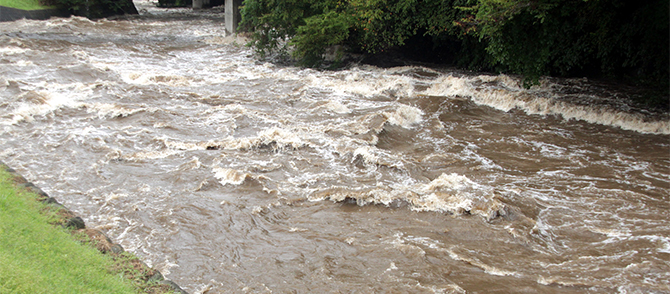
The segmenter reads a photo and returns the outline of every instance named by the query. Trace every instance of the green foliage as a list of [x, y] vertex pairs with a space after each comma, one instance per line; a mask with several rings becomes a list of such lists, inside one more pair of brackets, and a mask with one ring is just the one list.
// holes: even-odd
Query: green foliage
[[354, 18], [348, 14], [331, 11], [326, 13], [309, 17], [305, 19], [305, 25], [298, 27], [296, 35], [290, 42], [291, 45], [295, 45], [294, 55], [300, 57], [303, 64], [310, 66], [319, 65], [326, 48], [333, 45], [341, 44], [347, 40], [349, 36], [349, 31]]
[[394, 46], [404, 45], [405, 40], [416, 33], [417, 27], [413, 16], [415, 11], [415, 0], [384, 1], [382, 0], [371, 1], [361, 0], [354, 0], [349, 3], [352, 6], [356, 21], [354, 29], [357, 33], [357, 40], [363, 50], [370, 53], [375, 53], [386, 50]]
[[24, 10], [33, 10], [48, 9], [53, 8], [39, 0], [0, 0], [0, 6], [8, 7], [13, 8]]
[[491, 69], [524, 75], [526, 87], [536, 83], [541, 75], [624, 78], [668, 92], [669, 70], [669, 2], [665, 0], [638, 1], [634, 0], [323, 0], [246, 0], [242, 9], [242, 30], [251, 31], [252, 44], [261, 55], [274, 51], [288, 51], [286, 47], [293, 46], [293, 56], [308, 66], [318, 65], [327, 47], [342, 44], [351, 50], [374, 54], [393, 48], [412, 47], [430, 38], [433, 47], [422, 49], [447, 51], [454, 55], [451, 61], [455, 64], [481, 70]]
[[295, 35], [297, 28], [305, 24], [305, 19], [314, 15], [311, 1], [307, 0], [246, 0], [241, 10], [242, 19], [240, 25], [240, 29], [252, 32], [252, 39], [251, 43], [259, 54], [264, 55], [274, 50], [285, 48], [287, 41]]
[[53, 5], [68, 11], [74, 15], [82, 16], [93, 19], [97, 19], [107, 17], [114, 15], [119, 15], [127, 13], [137, 13], [135, 8], [131, 0], [41, 0], [44, 4]]
[[192, 0], [158, 0], [158, 7], [191, 7], [192, 5]]
[[414, 36], [420, 31], [431, 36], [455, 35], [459, 33], [453, 22], [464, 13], [452, 7], [452, 1], [428, 0], [330, 0], [323, 1], [311, 0], [246, 0], [242, 9], [242, 18], [241, 29], [252, 32], [252, 46], [262, 55], [277, 50], [285, 50], [287, 45], [294, 45], [293, 55], [307, 65], [317, 65], [326, 48], [333, 45], [348, 45], [351, 49], [371, 53], [382, 52], [390, 48], [405, 45], [406, 40]]
[[488, 42], [487, 51], [494, 57], [495, 61], [513, 72], [524, 74], [527, 82], [535, 82], [540, 75], [552, 75], [567, 76], [583, 73], [598, 74], [608, 77], [629, 77], [641, 82], [654, 84], [667, 88], [668, 82], [668, 33], [668, 0], [640, 1], [618, 0], [480, 0], [474, 5], [463, 9], [471, 14], [456, 23], [466, 31]]

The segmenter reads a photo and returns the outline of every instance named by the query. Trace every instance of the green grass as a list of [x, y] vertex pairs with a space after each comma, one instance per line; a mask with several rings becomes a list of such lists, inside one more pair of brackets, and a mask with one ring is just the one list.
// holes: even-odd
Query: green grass
[[44, 6], [39, 3], [39, 0], [0, 0], [0, 6], [2, 6], [19, 9], [26, 10], [31, 10], [48, 9], [53, 8], [55, 7], [48, 6]]
[[44, 213], [46, 205], [34, 200], [37, 195], [15, 189], [9, 173], [0, 169], [0, 293], [136, 293], [135, 288], [123, 277], [123, 273], [113, 273], [110, 269], [114, 267], [112, 259], [92, 248], [75, 241], [68, 231], [49, 224], [55, 217], [55, 213]]

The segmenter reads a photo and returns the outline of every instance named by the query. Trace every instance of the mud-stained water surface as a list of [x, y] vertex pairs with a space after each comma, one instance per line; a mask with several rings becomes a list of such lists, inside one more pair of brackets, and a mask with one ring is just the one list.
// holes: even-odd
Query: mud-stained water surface
[[222, 15], [153, 8], [148, 2], [136, 2], [143, 15], [129, 19], [92, 21], [76, 18], [0, 23], [0, 159], [101, 230], [191, 293], [670, 293], [670, 123], [666, 115], [648, 116], [617, 102], [595, 108], [589, 105], [618, 94], [584, 80], [548, 80], [526, 91], [516, 78], [414, 66], [385, 69], [362, 65], [334, 72], [280, 66], [257, 61], [241, 39], [226, 35]]

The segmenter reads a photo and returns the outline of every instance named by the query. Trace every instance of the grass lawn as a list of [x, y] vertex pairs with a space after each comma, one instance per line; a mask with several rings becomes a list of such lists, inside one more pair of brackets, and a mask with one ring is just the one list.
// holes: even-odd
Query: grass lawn
[[19, 9], [26, 10], [34, 10], [54, 8], [54, 7], [40, 5], [39, 0], [0, 0], [0, 6], [2, 6]]
[[44, 213], [46, 205], [34, 200], [36, 195], [14, 188], [10, 174], [0, 169], [0, 293], [136, 293], [135, 288], [124, 278], [122, 273], [113, 273], [110, 269], [114, 267], [112, 259], [91, 247], [83, 245], [75, 240], [66, 230], [49, 224], [49, 221], [55, 217], [55, 213]]

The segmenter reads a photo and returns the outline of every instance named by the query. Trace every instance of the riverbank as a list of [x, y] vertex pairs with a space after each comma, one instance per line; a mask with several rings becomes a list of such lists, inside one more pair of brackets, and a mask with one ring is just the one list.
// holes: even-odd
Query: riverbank
[[73, 15], [86, 17], [90, 19], [97, 19], [120, 15], [133, 14], [139, 14], [131, 0], [124, 0], [111, 2], [99, 1], [72, 2], [62, 1], [53, 1], [55, 6], [44, 6], [40, 0], [20, 0], [14, 1], [0, 0], [0, 22], [13, 21], [21, 19], [34, 19], [41, 20], [48, 19], [52, 17], [67, 17]]
[[0, 6], [0, 22], [11, 21], [22, 19], [29, 19], [42, 20], [57, 16], [64, 17], [70, 16], [68, 12], [57, 9], [49, 9], [27, 10], [13, 8], [4, 6]]
[[43, 5], [40, 0], [0, 0], [0, 6], [23, 10], [37, 10], [52, 9], [56, 7], [51, 6]]
[[15, 0], [17, 1], [0, 0], [0, 22], [9, 21], [13, 21], [25, 18], [26, 19], [31, 19], [42, 20], [57, 16], [68, 17], [69, 13], [54, 6], [45, 6], [40, 4], [39, 0]]
[[98, 230], [86, 228], [84, 221], [6, 165], [0, 161], [0, 242], [0, 288], [0, 292], [7, 293], [187, 293], [174, 283], [164, 279], [161, 273], [149, 267], [132, 254], [128, 253], [118, 244], [114, 244], [110, 238]]

